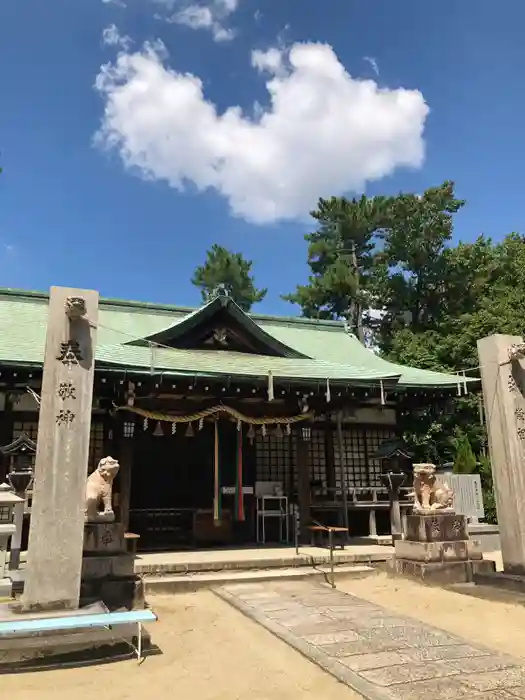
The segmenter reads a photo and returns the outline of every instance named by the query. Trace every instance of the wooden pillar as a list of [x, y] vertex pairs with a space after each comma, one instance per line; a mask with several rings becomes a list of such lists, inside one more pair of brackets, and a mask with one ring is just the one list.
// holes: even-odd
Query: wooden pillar
[[113, 436], [117, 446], [117, 453], [120, 466], [119, 476], [120, 482], [119, 505], [119, 519], [124, 525], [126, 532], [129, 528], [129, 522], [132, 472], [133, 458], [134, 434], [129, 437], [125, 435], [124, 430], [125, 416], [121, 415], [119, 420], [115, 422], [115, 426], [114, 430], [117, 434]]
[[[10, 443], [13, 438], [13, 404], [10, 392], [6, 388], [4, 410], [0, 419], [0, 445], [4, 446]], [[9, 469], [9, 462], [10, 458], [7, 456], [2, 456], [0, 464], [0, 483], [6, 482], [6, 476]]]
[[298, 473], [298, 498], [300, 533], [300, 543], [304, 544], [310, 542], [308, 527], [311, 523], [311, 499], [310, 476], [310, 465], [308, 444], [303, 438], [301, 427], [299, 427], [297, 437], [297, 446], [296, 461]]
[[331, 499], [335, 500], [336, 479], [334, 451], [334, 431], [332, 428], [332, 423], [329, 417], [325, 421], [324, 427], [325, 443], [325, 454], [326, 470], [327, 486], [329, 490], [329, 495]]
[[342, 496], [342, 518], [343, 522], [342, 526], [348, 530], [349, 528], [348, 504], [347, 500], [348, 494], [346, 463], [346, 452], [344, 444], [342, 426], [342, 412], [340, 411], [337, 416], [337, 434], [339, 457], [340, 476]]

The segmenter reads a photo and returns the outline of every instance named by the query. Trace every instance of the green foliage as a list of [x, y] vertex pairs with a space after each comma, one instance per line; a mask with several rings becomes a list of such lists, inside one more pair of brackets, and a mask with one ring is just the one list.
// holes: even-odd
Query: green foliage
[[253, 278], [250, 274], [253, 262], [247, 260], [239, 253], [234, 253], [215, 243], [208, 252], [204, 265], [197, 267], [191, 280], [194, 285], [200, 287], [203, 301], [208, 301], [215, 290], [222, 285], [238, 305], [245, 311], [249, 311], [254, 303], [260, 302], [266, 295], [267, 289], [257, 289]]
[[390, 200], [382, 197], [368, 198], [364, 196], [359, 199], [348, 200], [344, 198], [319, 199], [317, 209], [311, 212], [311, 216], [318, 222], [318, 230], [305, 236], [308, 246], [308, 261], [311, 271], [308, 284], [298, 286], [295, 292], [282, 297], [287, 300], [300, 306], [304, 316], [320, 318], [346, 318], [356, 333], [360, 335], [364, 314], [370, 309], [372, 298], [370, 292], [371, 273], [374, 266], [374, 254], [375, 238], [379, 235], [386, 220]]
[[461, 433], [456, 436], [452, 440], [455, 449], [455, 453], [453, 467], [453, 472], [457, 474], [471, 474], [475, 472], [478, 464], [469, 439], [467, 435]]
[[[386, 359], [424, 369], [451, 372], [478, 367], [476, 340], [493, 333], [525, 335], [525, 237], [514, 232], [497, 244], [482, 235], [472, 243], [452, 244], [454, 217], [466, 204], [456, 196], [453, 182], [447, 181], [439, 186], [428, 189], [420, 196], [405, 193], [389, 198], [378, 197], [347, 200], [343, 198], [321, 199], [312, 215], [317, 225], [316, 231], [306, 236], [311, 274], [307, 283], [285, 298], [301, 307], [303, 315], [322, 318], [347, 318], [356, 334], [362, 327]], [[479, 419], [479, 395], [471, 389], [464, 395], [454, 397], [441, 407], [421, 405], [414, 410], [414, 396], [409, 397], [400, 422], [404, 437], [418, 459], [441, 463], [455, 459], [453, 438], [458, 429], [476, 455], [485, 449], [485, 435]], [[474, 378], [478, 372], [474, 369], [465, 374]], [[382, 310], [379, 320], [372, 310]]]

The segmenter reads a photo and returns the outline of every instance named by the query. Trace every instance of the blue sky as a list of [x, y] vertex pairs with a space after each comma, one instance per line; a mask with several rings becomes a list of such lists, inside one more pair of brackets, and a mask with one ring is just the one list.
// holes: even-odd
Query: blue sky
[[525, 232], [522, 165], [525, 147], [523, 70], [525, 66], [525, 3], [521, 0], [444, 0], [436, 4], [419, 0], [199, 0], [195, 3], [179, 0], [3, 0], [0, 12], [0, 147], [3, 172], [0, 181], [0, 249], [3, 286], [46, 290], [51, 284], [96, 288], [105, 296], [190, 305], [199, 303], [199, 293], [189, 282], [194, 267], [203, 261], [206, 249], [216, 242], [252, 257], [257, 284], [270, 288], [267, 299], [256, 308], [263, 313], [294, 313], [294, 308], [278, 298], [306, 279], [304, 232], [310, 230], [306, 214], [317, 196], [364, 188], [367, 194], [419, 191], [448, 179], [456, 180], [458, 194], [469, 202], [457, 220], [456, 237], [469, 241], [482, 232], [497, 239], [514, 230]]

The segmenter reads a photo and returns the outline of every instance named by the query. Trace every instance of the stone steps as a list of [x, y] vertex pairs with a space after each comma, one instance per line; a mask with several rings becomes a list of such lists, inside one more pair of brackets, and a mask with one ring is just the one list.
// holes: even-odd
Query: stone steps
[[[260, 570], [235, 570], [211, 571], [199, 573], [191, 573], [179, 575], [153, 576], [144, 576], [146, 595], [153, 594], [176, 593], [194, 591], [202, 588], [220, 586], [232, 583], [262, 583], [270, 581], [302, 580], [320, 578], [329, 580], [330, 574], [330, 568], [325, 566], [317, 568], [304, 566], [300, 567]], [[336, 566], [334, 569], [336, 585], [341, 578], [361, 578], [374, 575], [379, 571], [371, 566], [354, 564]]]

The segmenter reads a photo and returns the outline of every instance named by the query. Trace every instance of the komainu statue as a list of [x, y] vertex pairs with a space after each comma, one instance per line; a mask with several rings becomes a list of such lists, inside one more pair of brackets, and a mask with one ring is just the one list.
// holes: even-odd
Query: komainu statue
[[414, 500], [414, 504], [413, 509], [414, 513], [426, 513], [438, 511], [450, 512], [454, 512], [453, 505], [453, 501], [454, 493], [447, 483], [440, 484], [436, 482], [436, 468], [434, 464], [426, 463], [413, 465], [414, 482], [412, 496]]
[[[87, 522], [114, 522], [115, 518], [112, 503], [112, 491], [113, 481], [119, 470], [120, 466], [118, 461], [109, 456], [100, 460], [96, 470], [91, 473], [87, 480], [86, 489], [86, 500], [85, 517]], [[99, 510], [101, 502], [103, 506], [103, 511]]]
[[65, 308], [66, 314], [70, 320], [75, 320], [82, 317], [86, 315], [87, 311], [85, 299], [81, 297], [67, 297], [65, 301]]

